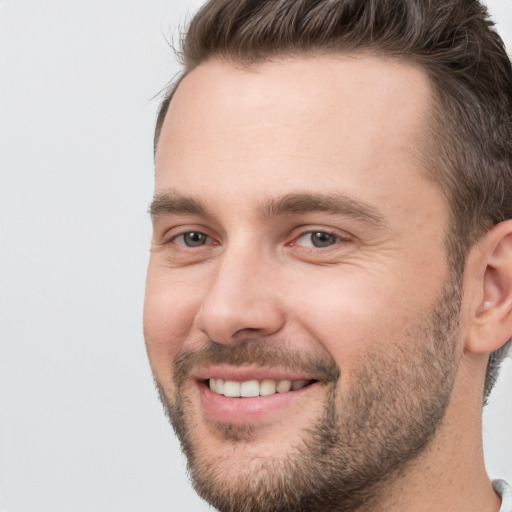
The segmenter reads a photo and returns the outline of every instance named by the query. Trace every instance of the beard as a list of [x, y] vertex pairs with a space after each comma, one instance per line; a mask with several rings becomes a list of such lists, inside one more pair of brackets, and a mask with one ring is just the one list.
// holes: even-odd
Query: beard
[[[156, 382], [160, 397], [187, 458], [190, 476], [197, 493], [221, 512], [292, 512], [378, 510], [378, 497], [386, 485], [400, 477], [433, 440], [445, 416], [458, 369], [457, 346], [461, 298], [460, 287], [448, 282], [433, 310], [400, 335], [402, 339], [376, 343], [360, 359], [350, 374], [350, 386], [342, 392], [339, 385], [343, 372], [329, 354], [298, 354], [260, 340], [248, 339], [232, 345], [222, 345], [211, 341], [203, 350], [182, 352], [173, 363], [174, 398], [168, 398], [161, 383]], [[219, 453], [214, 457], [205, 456], [201, 439], [194, 435], [194, 412], [187, 393], [186, 384], [190, 369], [196, 365], [220, 363], [239, 365], [247, 364], [303, 370], [318, 377], [325, 390], [325, 401], [322, 412], [311, 426], [304, 431], [285, 456], [261, 453], [249, 462], [234, 476], [226, 477], [224, 468], [230, 465], [228, 454]], [[257, 427], [250, 425], [210, 425], [210, 434], [220, 436], [228, 443], [257, 443]]]

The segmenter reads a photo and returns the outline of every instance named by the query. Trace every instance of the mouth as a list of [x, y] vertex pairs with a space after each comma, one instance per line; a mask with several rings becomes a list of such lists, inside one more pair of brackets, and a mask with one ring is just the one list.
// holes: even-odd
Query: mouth
[[243, 381], [225, 380], [221, 378], [208, 378], [205, 382], [211, 391], [215, 394], [224, 396], [230, 398], [250, 398], [271, 396], [280, 393], [287, 393], [300, 390], [317, 382], [316, 380], [297, 379], [293, 380], [284, 379], [280, 380], [272, 379], [267, 379], [259, 380], [255, 379]]
[[265, 369], [253, 370], [243, 368], [236, 370], [232, 369], [219, 369], [201, 372], [201, 376], [195, 375], [196, 384], [199, 395], [202, 413], [210, 420], [218, 424], [245, 425], [266, 423], [276, 421], [278, 417], [291, 414], [291, 407], [303, 400], [317, 389], [317, 393], [322, 382], [305, 375], [286, 375], [286, 373], [267, 371]]

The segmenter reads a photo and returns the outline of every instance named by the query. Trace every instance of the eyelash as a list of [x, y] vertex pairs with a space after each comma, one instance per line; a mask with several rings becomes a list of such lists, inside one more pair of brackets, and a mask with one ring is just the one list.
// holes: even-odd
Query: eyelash
[[[336, 234], [326, 230], [311, 230], [302, 233], [297, 236], [290, 245], [293, 246], [298, 246], [304, 249], [328, 249], [344, 240], [340, 236]], [[316, 245], [313, 241], [313, 237], [320, 235], [319, 238], [324, 237], [324, 241], [327, 239], [327, 245]], [[309, 235], [311, 244], [306, 246], [297, 243], [297, 241]], [[320, 240], [321, 244], [323, 241]]]
[[[288, 245], [293, 246], [300, 247], [305, 250], [312, 249], [327, 249], [345, 240], [341, 236], [326, 230], [319, 230], [321, 229], [302, 232], [291, 241]], [[213, 238], [201, 231], [197, 230], [190, 230], [176, 235], [170, 239], [170, 242], [175, 243], [180, 246], [189, 249], [193, 249], [203, 247], [206, 245], [210, 245], [213, 240]], [[312, 240], [310, 245], [304, 245], [297, 243], [300, 239], [308, 236], [312, 237], [316, 235], [320, 235], [319, 238], [324, 237], [324, 241], [326, 241], [326, 245], [321, 245], [322, 241], [320, 239], [320, 245], [316, 245]], [[195, 241], [193, 239], [191, 244], [186, 242], [186, 237], [189, 236], [203, 237], [203, 244], [200, 239], [198, 244], [194, 245]]]

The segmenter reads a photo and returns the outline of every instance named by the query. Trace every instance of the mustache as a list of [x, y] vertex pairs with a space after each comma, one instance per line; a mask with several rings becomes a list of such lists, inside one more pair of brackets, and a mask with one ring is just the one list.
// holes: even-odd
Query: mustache
[[281, 368], [295, 372], [313, 375], [316, 380], [323, 382], [335, 382], [339, 379], [341, 372], [334, 359], [328, 353], [311, 352], [305, 353], [290, 349], [284, 346], [255, 339], [248, 338], [234, 344], [223, 344], [210, 340], [207, 345], [199, 349], [181, 349], [173, 363], [173, 379], [176, 385], [181, 384], [190, 374], [193, 368], [204, 367], [225, 364], [235, 366], [254, 366], [266, 368]]

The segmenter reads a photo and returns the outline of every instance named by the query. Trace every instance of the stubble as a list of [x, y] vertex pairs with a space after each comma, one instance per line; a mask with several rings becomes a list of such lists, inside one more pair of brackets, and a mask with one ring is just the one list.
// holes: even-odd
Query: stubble
[[[349, 378], [350, 385], [341, 387], [343, 372], [329, 355], [310, 357], [287, 353], [275, 346], [267, 346], [256, 340], [246, 340], [237, 345], [226, 346], [212, 343], [199, 352], [183, 352], [173, 365], [175, 397], [168, 397], [162, 384], [157, 382], [161, 399], [185, 453], [192, 482], [198, 494], [221, 512], [315, 512], [370, 510], [385, 485], [400, 475], [430, 444], [443, 420], [449, 402], [459, 363], [456, 353], [461, 298], [459, 286], [448, 283], [432, 312], [402, 334], [402, 340], [383, 340], [362, 356]], [[320, 375], [321, 385], [325, 386], [325, 402], [322, 413], [313, 425], [304, 431], [285, 456], [262, 454], [253, 460], [236, 476], [226, 477], [224, 469], [228, 463], [220, 452], [215, 460], [205, 457], [199, 441], [193, 434], [191, 405], [186, 392], [187, 377], [191, 368], [200, 362], [238, 364], [250, 363], [266, 366], [279, 364], [286, 368], [307, 369], [309, 374]], [[227, 443], [257, 443], [256, 426], [212, 425]]]

